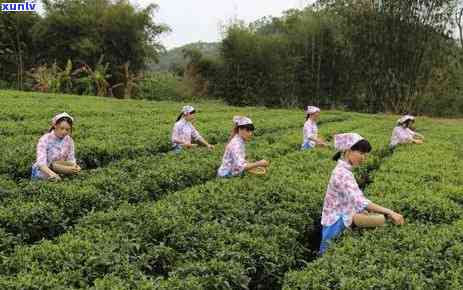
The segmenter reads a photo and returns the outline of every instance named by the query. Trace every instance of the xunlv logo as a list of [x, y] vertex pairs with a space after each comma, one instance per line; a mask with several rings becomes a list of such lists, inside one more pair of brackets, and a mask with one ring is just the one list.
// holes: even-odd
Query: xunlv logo
[[27, 2], [27, 1], [23, 3], [1, 3], [1, 11], [4, 12], [35, 12], [37, 7], [37, 4], [33, 2]]

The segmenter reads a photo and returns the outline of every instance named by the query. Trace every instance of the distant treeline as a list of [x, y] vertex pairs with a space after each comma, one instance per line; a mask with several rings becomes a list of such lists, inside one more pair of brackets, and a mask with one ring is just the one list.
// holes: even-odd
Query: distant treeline
[[229, 26], [220, 48], [220, 58], [203, 57], [191, 51], [185, 56], [191, 56], [187, 72], [194, 75], [197, 81], [207, 88], [207, 95], [222, 98], [234, 105], [299, 106], [309, 104], [369, 112], [409, 112], [448, 116], [463, 115], [463, 52], [459, 40], [454, 38], [461, 26], [461, 9], [459, 1], [385, 0], [381, 1], [327, 0], [301, 10], [289, 10], [280, 18], [264, 18], [251, 24], [235, 23]]

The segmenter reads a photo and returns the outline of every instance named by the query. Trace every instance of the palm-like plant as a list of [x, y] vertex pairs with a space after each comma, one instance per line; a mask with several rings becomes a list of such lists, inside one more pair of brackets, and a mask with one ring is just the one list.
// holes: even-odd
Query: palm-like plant
[[71, 60], [68, 60], [65, 68], [60, 74], [60, 80], [63, 92], [70, 93], [72, 92], [73, 85], [72, 80], [72, 64]]
[[77, 77], [76, 82], [84, 87], [82, 94], [87, 95], [94, 95], [95, 93], [93, 81], [89, 73], [91, 69], [87, 64], [82, 64], [80, 68], [76, 69], [72, 74], [74, 77], [78, 75], [82, 75], [79, 77]]
[[49, 82], [50, 78], [50, 74], [48, 70], [46, 65], [41, 65], [35, 68], [32, 68], [28, 74], [35, 82], [35, 83], [32, 88], [37, 91], [44, 92], [48, 92], [49, 90], [50, 84]]
[[78, 79], [79, 82], [84, 84], [86, 87], [84, 94], [94, 94], [96, 88], [96, 96], [107, 96], [110, 86], [107, 80], [111, 75], [107, 73], [109, 67], [109, 63], [102, 64], [104, 55], [102, 55], [99, 60], [94, 71], [88, 64], [84, 64], [78, 69], [71, 74], [74, 75], [85, 74]]
[[51, 67], [47, 67], [47, 65], [41, 65], [35, 68], [32, 68], [28, 74], [36, 83], [33, 87], [33, 89], [42, 92], [60, 93], [62, 69], [54, 62]]
[[124, 94], [123, 97], [126, 98], [130, 98], [134, 95], [135, 89], [139, 88], [139, 86], [137, 82], [143, 79], [143, 75], [142, 74], [138, 74], [132, 73], [129, 71], [129, 62], [126, 62], [122, 67], [123, 72], [122, 77], [123, 75], [123, 79], [121, 83], [116, 84], [111, 87], [111, 92], [116, 88], [122, 86], [124, 90]]

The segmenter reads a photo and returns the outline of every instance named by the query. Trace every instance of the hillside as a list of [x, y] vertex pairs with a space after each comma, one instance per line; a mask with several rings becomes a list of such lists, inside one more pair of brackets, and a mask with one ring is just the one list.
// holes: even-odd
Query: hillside
[[175, 65], [184, 66], [186, 65], [186, 61], [183, 56], [183, 49], [197, 49], [202, 52], [204, 56], [211, 57], [217, 57], [219, 53], [219, 49], [220, 43], [214, 43], [198, 42], [189, 44], [169, 50], [165, 53], [160, 56], [159, 63], [149, 65], [149, 71], [168, 71], [171, 66], [175, 64]]

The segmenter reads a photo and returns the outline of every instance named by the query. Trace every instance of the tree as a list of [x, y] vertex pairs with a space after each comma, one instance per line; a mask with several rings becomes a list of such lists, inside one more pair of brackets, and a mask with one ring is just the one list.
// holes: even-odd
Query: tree
[[[293, 9], [285, 12], [282, 17], [266, 17], [248, 25], [238, 21], [227, 28], [221, 47], [221, 59], [215, 69], [217, 78], [206, 78], [209, 82], [209, 88], [216, 90], [211, 94], [221, 96], [229, 103], [237, 105], [298, 106], [316, 104], [323, 107], [334, 107], [341, 106], [355, 110], [371, 112], [397, 112], [415, 111], [439, 113], [424, 104], [438, 104], [436, 99], [457, 100], [462, 91], [459, 63], [453, 34], [449, 29], [457, 0], [320, 0], [314, 5], [301, 10]], [[445, 115], [451, 110], [441, 110]]]
[[438, 1], [434, 0], [386, 0], [378, 1], [366, 0], [362, 1], [346, 0], [320, 0], [318, 6], [332, 11], [343, 19], [344, 34], [348, 44], [348, 54], [352, 56], [354, 67], [351, 68], [359, 86], [352, 87], [351, 94], [358, 96], [362, 96], [353, 107], [364, 106], [361, 104], [367, 102], [367, 110], [371, 112], [384, 111], [404, 112], [413, 110], [422, 89], [431, 78], [432, 67], [436, 65], [436, 61], [442, 60], [442, 46], [450, 36], [448, 29], [455, 0]]
[[[15, 83], [15, 87], [18, 89], [23, 89], [25, 72], [35, 63], [33, 37], [31, 28], [40, 20], [40, 16], [34, 13], [1, 12], [0, 21], [0, 79]], [[6, 2], [21, 2], [19, 1], [10, 1], [0, 0], [0, 4]]]
[[463, 3], [461, 2], [458, 3], [460, 4], [456, 7], [455, 18], [455, 22], [458, 28], [458, 32], [460, 44], [460, 47], [463, 51]]
[[153, 17], [158, 5], [152, 4], [143, 9], [137, 9], [125, 0], [112, 1], [108, 0], [43, 0], [45, 16], [41, 22], [34, 26], [34, 40], [38, 49], [37, 52], [40, 60], [44, 63], [50, 63], [56, 60], [62, 66], [67, 59], [72, 59], [75, 64], [85, 64], [95, 68], [101, 55], [105, 54], [105, 61], [110, 63], [111, 84], [121, 82], [123, 75], [117, 70], [129, 61], [132, 70], [136, 72], [143, 70], [148, 59], [156, 60], [163, 48], [158, 39], [160, 35], [169, 30], [166, 26], [155, 22]]
[[119, 88], [120, 86], [123, 90], [123, 94], [115, 94], [118, 95], [122, 96], [125, 98], [130, 98], [134, 96], [135, 94], [135, 90], [139, 88], [138, 82], [142, 80], [143, 78], [143, 74], [138, 74], [138, 75], [134, 73], [129, 70], [130, 63], [126, 62], [122, 67], [122, 82], [116, 84], [110, 88], [111, 92], [111, 94], [114, 94], [115, 89]]
[[245, 26], [239, 23], [230, 26], [222, 43], [222, 52], [224, 67], [224, 76], [223, 81], [227, 87], [221, 90], [226, 100], [233, 104], [263, 104], [273, 106], [289, 106], [304, 105], [308, 103], [323, 105], [329, 105], [336, 101], [336, 93], [335, 85], [341, 87], [339, 68], [343, 62], [340, 53], [337, 30], [331, 15], [327, 14], [323, 11], [315, 11], [310, 7], [303, 10], [290, 10], [285, 12], [283, 18], [267, 17]]

